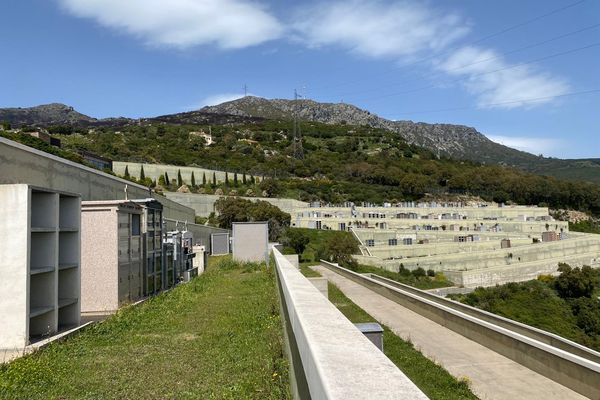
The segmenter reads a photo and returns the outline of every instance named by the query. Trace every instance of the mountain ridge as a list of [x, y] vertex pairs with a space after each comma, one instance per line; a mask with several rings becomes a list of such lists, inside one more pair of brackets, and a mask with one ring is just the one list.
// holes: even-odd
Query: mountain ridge
[[0, 121], [7, 121], [15, 126], [26, 125], [50, 126], [55, 125], [72, 125], [85, 127], [104, 126], [118, 126], [137, 123], [210, 124], [226, 125], [240, 123], [251, 123], [267, 119], [284, 120], [292, 119], [295, 113], [300, 121], [312, 121], [330, 124], [361, 125], [385, 129], [396, 133], [409, 143], [423, 147], [440, 157], [447, 157], [484, 163], [513, 166], [530, 172], [568, 179], [581, 180], [600, 183], [600, 159], [585, 159], [565, 160], [542, 157], [512, 148], [492, 141], [473, 127], [454, 124], [388, 120], [368, 111], [347, 103], [322, 103], [306, 99], [297, 100], [275, 99], [267, 99], [251, 96], [245, 97], [213, 106], [207, 106], [195, 111], [165, 115], [149, 118], [134, 119], [125, 117], [98, 119], [79, 113], [72, 107], [58, 103], [54, 103], [28, 108], [0, 108]]

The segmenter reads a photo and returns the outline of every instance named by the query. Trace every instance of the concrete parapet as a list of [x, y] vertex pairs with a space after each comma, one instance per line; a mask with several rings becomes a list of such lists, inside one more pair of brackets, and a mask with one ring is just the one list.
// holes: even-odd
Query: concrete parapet
[[274, 248], [278, 281], [291, 360], [292, 379], [295, 398], [354, 400], [373, 399], [428, 399], [425, 395], [339, 311], [336, 307], [324, 298], [312, 284]]
[[354, 281], [421, 315], [509, 358], [585, 396], [595, 399], [600, 398], [600, 362], [600, 353], [594, 351], [555, 335], [446, 299], [428, 293], [381, 277], [374, 278], [356, 273], [325, 261], [321, 261], [321, 265]]
[[319, 291], [319, 292], [325, 296], [325, 298], [328, 298], [328, 282], [327, 278], [323, 277], [309, 277], [307, 278]]

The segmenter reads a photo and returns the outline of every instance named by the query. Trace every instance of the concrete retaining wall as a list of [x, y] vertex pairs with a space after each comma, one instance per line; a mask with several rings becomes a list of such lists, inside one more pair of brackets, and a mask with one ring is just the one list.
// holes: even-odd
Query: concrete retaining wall
[[348, 270], [321, 260], [322, 265], [421, 315], [509, 358], [581, 394], [594, 399], [600, 398], [600, 374], [599, 353], [552, 334], [457, 303], [410, 287], [378, 277], [377, 280]]
[[283, 256], [280, 252], [274, 249], [274, 254], [286, 334], [288, 340], [294, 397], [302, 399], [326, 399], [353, 400], [376, 399], [428, 399], [425, 395], [332, 304], [295, 268]]
[[1, 168], [0, 183], [25, 183], [55, 190], [77, 193], [81, 194], [82, 201], [95, 200], [112, 200], [125, 199], [125, 186], [127, 185], [129, 199], [153, 197], [162, 203], [164, 207], [164, 217], [185, 221], [194, 222], [194, 211], [190, 208], [163, 197], [154, 193], [150, 194], [148, 188], [111, 175], [32, 148], [0, 137], [0, 164]]
[[[223, 196], [216, 195], [198, 194], [171, 192], [165, 192], [166, 197], [176, 202], [194, 209], [198, 216], [207, 217], [213, 212], [215, 212], [214, 203]], [[238, 197], [248, 200], [255, 201], [260, 200], [265, 201], [278, 207], [283, 211], [291, 214], [298, 208], [307, 207], [308, 203], [303, 202], [293, 199], [270, 198], [254, 197]]]
[[[170, 180], [177, 179], [179, 170], [181, 172], [182, 178], [186, 184], [190, 185], [193, 171], [196, 184], [202, 184], [204, 173], [208, 184], [212, 182], [213, 172], [215, 175], [217, 182], [225, 182], [225, 174], [227, 173], [229, 177], [229, 181], [233, 183], [234, 173], [197, 167], [178, 166], [163, 164], [152, 164], [131, 162], [113, 161], [113, 172], [123, 177], [126, 166], [129, 173], [132, 177], [140, 178], [141, 166], [143, 165], [145, 176], [157, 180], [161, 175], [164, 176], [165, 172], [169, 175]], [[243, 174], [238, 173], [238, 177], [240, 184], [242, 181]], [[250, 179], [251, 174], [246, 174], [247, 179]], [[260, 178], [258, 175], [254, 177]]]

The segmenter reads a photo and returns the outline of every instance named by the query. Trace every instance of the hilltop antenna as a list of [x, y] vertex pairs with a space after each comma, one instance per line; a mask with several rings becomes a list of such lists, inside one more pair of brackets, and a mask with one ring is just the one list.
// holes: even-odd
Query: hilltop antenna
[[244, 92], [244, 97], [247, 97], [247, 88], [248, 90], [247, 84], [244, 84], [243, 88]]
[[296, 89], [294, 89], [294, 109], [293, 116], [294, 114], [293, 123], [293, 148], [294, 158], [299, 159], [304, 159], [304, 155], [302, 143], [302, 139], [300, 127], [298, 121], [298, 94]]

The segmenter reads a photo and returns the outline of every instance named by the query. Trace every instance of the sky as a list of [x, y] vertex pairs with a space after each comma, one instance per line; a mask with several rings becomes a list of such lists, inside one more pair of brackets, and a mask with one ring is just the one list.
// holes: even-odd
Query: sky
[[0, 28], [0, 107], [26, 107], [55, 102], [65, 103], [92, 117], [148, 117], [192, 110], [249, 94], [269, 98], [293, 98], [295, 89], [301, 96], [318, 101], [351, 103], [388, 119], [471, 125], [494, 141], [537, 154], [562, 158], [600, 158], [600, 0], [512, 0], [492, 1], [470, 0], [438, 1], [278, 0], [2, 0]]

